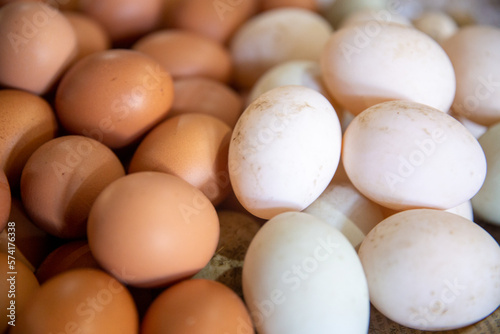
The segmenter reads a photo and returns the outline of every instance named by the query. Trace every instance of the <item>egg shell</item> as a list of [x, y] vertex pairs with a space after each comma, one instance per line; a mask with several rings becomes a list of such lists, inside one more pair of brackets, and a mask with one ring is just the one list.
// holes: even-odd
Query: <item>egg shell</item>
[[416, 28], [425, 33], [431, 37], [439, 43], [443, 42], [445, 40], [455, 34], [459, 28], [456, 22], [449, 15], [444, 12], [438, 11], [426, 11], [413, 20], [413, 23]]
[[478, 140], [485, 154], [487, 163], [487, 173], [483, 185], [476, 195], [471, 200], [474, 211], [478, 216], [488, 222], [496, 225], [500, 225], [500, 214], [499, 210], [500, 196], [500, 148], [499, 144], [500, 140], [500, 123], [490, 127]]
[[11, 207], [11, 193], [9, 184], [6, 175], [2, 169], [0, 172], [0, 231], [2, 231], [6, 225], [8, 221], [9, 216]]
[[230, 78], [232, 69], [232, 63], [230, 55], [228, 51], [225, 47], [209, 38], [193, 32], [182, 30], [172, 30], [168, 29], [154, 32], [143, 37], [133, 45], [133, 49], [144, 53], [150, 56], [160, 63], [173, 77], [174, 79], [178, 78], [198, 76], [209, 78], [223, 82], [228, 82]]
[[498, 66], [500, 59], [500, 27], [475, 25], [463, 27], [441, 44], [450, 58], [456, 73], [457, 83], [456, 93], [452, 108], [454, 112], [465, 117], [478, 124], [490, 126], [500, 121], [500, 110], [499, 106], [500, 96], [499, 82], [500, 78], [500, 70]]
[[55, 100], [56, 112], [63, 127], [71, 133], [91, 137], [112, 148], [122, 148], [135, 142], [149, 130], [166, 116], [172, 104], [174, 92], [172, 78], [156, 61], [144, 54], [133, 50], [114, 49], [94, 53], [78, 62], [65, 74], [58, 87]]
[[471, 199], [482, 185], [486, 174], [486, 161], [480, 145], [467, 129], [451, 116], [431, 107], [410, 101], [391, 101], [378, 104], [365, 110], [352, 121], [343, 136], [343, 164], [349, 178], [356, 188], [365, 196], [379, 204], [395, 210], [422, 208], [449, 209]]
[[301, 86], [283, 86], [271, 90], [262, 95], [249, 105], [238, 121], [233, 132], [229, 148], [229, 175], [233, 189], [239, 201], [249, 212], [258, 217], [268, 219], [282, 212], [303, 210], [317, 198], [328, 185], [334, 174], [340, 160], [341, 138], [340, 124], [334, 109], [325, 97], [312, 89]]
[[29, 158], [23, 170], [21, 178], [21, 198], [26, 211], [34, 223], [47, 232], [61, 238], [71, 238], [84, 237], [86, 233], [86, 223], [89, 211], [95, 199], [104, 188], [113, 181], [125, 175], [125, 171], [119, 159], [109, 148], [93, 139], [81, 136], [62, 136], [51, 140], [39, 147]]
[[109, 0], [105, 1], [93, 0], [86, 0], [84, 1], [79, 1], [78, 6], [79, 10], [102, 24], [111, 38], [116, 43], [127, 43], [153, 30], [159, 26], [162, 17], [161, 12], [164, 0]]
[[192, 278], [211, 279], [224, 284], [229, 287], [241, 297], [243, 297], [242, 292], [241, 277], [244, 258], [251, 241], [261, 226], [258, 221], [251, 216], [240, 212], [225, 210], [218, 210], [218, 215], [220, 226], [220, 237], [216, 252], [208, 264]]
[[395, 12], [391, 12], [387, 10], [375, 9], [361, 9], [363, 10], [358, 10], [350, 14], [341, 21], [339, 29], [347, 27], [347, 26], [356, 25], [368, 27], [370, 25], [374, 26], [378, 24], [399, 24], [405, 26], [412, 27], [412, 22], [406, 17], [402, 15]]
[[261, 10], [265, 10], [263, 11], [274, 9], [286, 7], [300, 8], [315, 11], [318, 9], [318, 4], [317, 0], [261, 0]]
[[193, 334], [210, 333], [244, 333], [253, 334], [254, 332], [248, 312], [242, 300], [230, 289], [221, 283], [203, 279], [192, 279], [183, 281], [168, 288], [156, 298], [148, 310], [142, 323], [141, 330], [142, 334], [163, 333]]
[[367, 24], [362, 26], [355, 25], [346, 27], [333, 33], [323, 49], [320, 62], [326, 87], [334, 99], [343, 107], [356, 115], [365, 109], [381, 102], [392, 100], [409, 100], [428, 105], [445, 112], [449, 110], [454, 98], [456, 84], [454, 70], [450, 60], [440, 45], [427, 35], [415, 29], [395, 24], [385, 24], [371, 25]]
[[78, 52], [73, 60], [73, 63], [92, 53], [105, 50], [111, 48], [111, 40], [106, 31], [101, 24], [89, 16], [73, 11], [64, 11], [63, 14], [71, 25], [76, 35]]
[[18, 186], [22, 170], [26, 162], [30, 156], [39, 146], [55, 137], [57, 133], [58, 126], [55, 115], [50, 105], [42, 98], [30, 93], [18, 90], [5, 89], [0, 91], [0, 166], [4, 171], [8, 178], [11, 188], [16, 189]]
[[41, 285], [42, 284], [49, 279], [59, 274], [72, 269], [81, 268], [90, 268], [101, 269], [91, 253], [87, 240], [78, 240], [76, 241], [72, 241], [65, 243], [50, 253], [39, 266], [36, 271], [36, 276]]
[[241, 96], [231, 87], [215, 80], [201, 77], [174, 79], [174, 99], [173, 104], [168, 114], [169, 118], [182, 114], [191, 113], [199, 113], [213, 116], [223, 121], [233, 129], [243, 110], [243, 102]]
[[338, 183], [333, 180], [320, 196], [310, 205], [302, 211], [321, 219], [337, 229], [345, 235], [355, 249], [357, 249], [368, 232], [377, 224], [384, 219], [380, 206], [371, 201], [365, 197], [349, 182]]
[[129, 173], [141, 171], [156, 171], [163, 172], [178, 176], [203, 192], [215, 206], [219, 204], [229, 193], [230, 185], [227, 160], [229, 143], [231, 135], [231, 130], [229, 126], [217, 118], [207, 115], [194, 113], [180, 115], [166, 120], [153, 129], [141, 142], [130, 162]]
[[[25, 315], [24, 311], [27, 305], [31, 304], [31, 298], [39, 288], [39, 284], [34, 274], [24, 263], [15, 260], [16, 255], [14, 252], [14, 262], [11, 254], [0, 252], [0, 269], [4, 278], [0, 281], [0, 292], [3, 296], [0, 300], [0, 306], [2, 309], [2, 316], [0, 319], [0, 333], [6, 333], [8, 327], [13, 327], [8, 324], [16, 324], [16, 320]], [[9, 267], [13, 263], [15, 270], [15, 274], [9, 274], [14, 271]], [[14, 303], [12, 307], [12, 300]]]
[[88, 236], [89, 246], [94, 257], [102, 267], [123, 282], [135, 287], [161, 287], [192, 276], [199, 271], [208, 263], [215, 252], [219, 237], [219, 224], [216, 212], [212, 204], [202, 192], [178, 177], [160, 172], [137, 172], [123, 177], [113, 182], [101, 192], [91, 209], [88, 221]]
[[469, 200], [452, 208], [445, 210], [445, 211], [459, 215], [469, 220], [474, 221], [474, 214], [471, 200]]
[[260, 0], [231, 1], [219, 0], [212, 1], [200, 0], [170, 0], [165, 17], [166, 26], [191, 31], [205, 36], [223, 44], [229, 41], [237, 29], [257, 11]]
[[338, 28], [340, 24], [345, 18], [358, 11], [367, 10], [378, 10], [381, 14], [386, 15], [386, 12], [392, 13], [395, 12], [393, 6], [399, 4], [399, 2], [391, 2], [387, 0], [318, 0], [320, 4], [320, 12], [334, 28]]
[[15, 334], [58, 333], [79, 332], [83, 334], [118, 334], [136, 334], [138, 330], [138, 314], [133, 300], [128, 290], [113, 277], [100, 270], [84, 268], [71, 270], [56, 276], [42, 284], [25, 309], [24, 316], [16, 319], [16, 326], [11, 328], [10, 333]]
[[476, 322], [484, 318], [494, 311], [500, 304], [500, 248], [497, 242], [484, 230], [473, 222], [457, 215], [442, 211], [426, 209], [406, 210], [394, 215], [379, 223], [366, 237], [360, 247], [359, 254], [368, 282], [371, 303], [383, 314], [394, 321], [405, 326], [422, 330], [446, 330], [460, 328]]
[[64, 71], [77, 52], [77, 45], [75, 32], [66, 18], [56, 9], [44, 3], [24, 1], [9, 3], [0, 8], [0, 50], [0, 85], [28, 91], [38, 95], [46, 93]]
[[250, 244], [243, 267], [243, 287], [244, 297], [257, 330], [260, 334], [277, 333], [367, 333], [369, 318], [368, 288], [361, 264], [354, 249], [349, 242], [338, 230], [309, 214], [297, 212], [287, 212], [274, 217], [261, 228]]
[[250, 88], [262, 74], [272, 67], [286, 61], [295, 60], [309, 60], [318, 61], [325, 45], [332, 31], [330, 25], [318, 14], [305, 9], [295, 8], [280, 8], [261, 13], [248, 20], [235, 34], [230, 43], [230, 50], [234, 65], [234, 77], [236, 84], [243, 88]]

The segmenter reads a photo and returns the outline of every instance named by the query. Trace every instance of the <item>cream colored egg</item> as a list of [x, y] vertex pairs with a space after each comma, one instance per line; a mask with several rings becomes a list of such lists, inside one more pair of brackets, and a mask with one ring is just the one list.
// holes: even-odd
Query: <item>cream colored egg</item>
[[341, 139], [341, 130], [339, 120], [334, 109], [325, 97], [312, 89], [302, 86], [283, 86], [271, 90], [262, 95], [248, 106], [238, 121], [233, 131], [229, 148], [229, 175], [236, 196], [242, 205], [251, 213], [260, 218], [269, 219], [278, 214], [287, 211], [299, 211], [304, 209], [318, 197], [328, 185], [336, 170], [340, 159]]
[[425, 33], [431, 37], [439, 43], [450, 37], [458, 30], [458, 26], [456, 22], [450, 16], [443, 12], [437, 11], [428, 11], [423, 13], [413, 21], [414, 27]]
[[472, 205], [475, 213], [483, 219], [489, 222], [500, 226], [500, 212], [499, 208], [500, 204], [500, 148], [499, 144], [500, 140], [500, 123], [499, 123], [489, 128], [479, 139], [479, 141], [484, 151], [488, 167], [486, 177], [484, 183], [479, 191], [472, 199]]
[[438, 210], [421, 209], [405, 211], [391, 216], [380, 223], [367, 235], [360, 248], [359, 254], [368, 282], [371, 303], [384, 315], [401, 325], [422, 330], [449, 330], [467, 326], [485, 318], [500, 305], [500, 248], [497, 242], [484, 230], [476, 224], [460, 216]]
[[259, 231], [251, 243], [246, 256], [243, 268], [243, 288], [244, 296], [254, 324], [259, 334], [272, 334], [281, 333], [294, 334], [313, 333], [317, 334], [335, 333], [366, 334], [368, 330], [369, 314], [369, 304], [366, 280], [358, 256], [349, 242], [338, 230], [309, 214], [298, 212], [288, 212], [279, 215], [268, 221]]
[[400, 99], [413, 101], [431, 106], [444, 112], [448, 111], [453, 101], [455, 90], [455, 74], [450, 60], [439, 44], [430, 37], [416, 29], [394, 24], [381, 24], [377, 25], [354, 25], [338, 30], [332, 34], [323, 51], [320, 63], [325, 83], [330, 94], [340, 105], [354, 114], [358, 114], [366, 108], [381, 102]]
[[293, 60], [311, 60], [318, 61], [325, 44], [333, 30], [324, 18], [318, 14], [305, 9], [293, 8], [280, 8], [262, 13], [255, 16], [242, 25], [231, 40], [230, 49], [233, 61], [235, 82], [241, 87], [250, 88], [265, 71], [282, 62]]
[[318, 198], [309, 206], [303, 211], [321, 219], [336, 228], [343, 233], [355, 248], [359, 247], [366, 234], [377, 224], [384, 219], [380, 206], [367, 199], [349, 182], [341, 182], [343, 183], [332, 182]]
[[351, 122], [343, 137], [343, 164], [349, 178], [356, 188], [368, 198], [382, 205], [395, 210], [402, 210], [414, 208], [425, 208], [448, 209], [458, 205], [473, 197], [482, 185], [486, 174], [486, 162], [483, 151], [477, 141], [463, 125], [447, 114], [428, 106], [408, 101], [392, 101], [379, 104], [365, 110]]

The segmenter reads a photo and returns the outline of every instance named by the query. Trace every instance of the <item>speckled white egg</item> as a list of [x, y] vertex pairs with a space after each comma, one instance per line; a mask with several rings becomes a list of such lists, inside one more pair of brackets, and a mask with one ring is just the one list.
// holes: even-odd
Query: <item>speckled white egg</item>
[[239, 119], [233, 131], [229, 148], [229, 173], [234, 192], [240, 203], [251, 213], [260, 218], [269, 219], [278, 214], [287, 211], [301, 211], [314, 201], [328, 185], [336, 170], [340, 159], [341, 141], [341, 130], [339, 120], [333, 107], [324, 96], [312, 89], [302, 86], [283, 86], [271, 90], [263, 94], [248, 106]]
[[453, 101], [455, 92], [455, 74], [450, 60], [439, 44], [430, 37], [416, 29], [396, 24], [381, 24], [377, 25], [352, 25], [336, 31], [332, 34], [323, 51], [320, 62], [325, 83], [330, 94], [340, 105], [354, 114], [358, 114], [366, 108], [385, 101], [402, 99], [413, 101], [431, 106], [444, 112], [448, 111]]
[[369, 313], [369, 305], [367, 284], [360, 261], [354, 249], [349, 242], [338, 230], [309, 214], [298, 212], [288, 212], [276, 216], [264, 224], [252, 241], [246, 255], [243, 270], [243, 293], [254, 324], [259, 334], [274, 334], [279, 333], [296, 334], [311, 333], [320, 334], [327, 333], [364, 334], [368, 333]]
[[368, 198], [382, 205], [395, 210], [422, 208], [449, 209], [471, 199], [480, 188], [486, 175], [486, 162], [483, 150], [477, 141], [462, 124], [447, 114], [425, 105], [408, 101], [389, 101], [370, 107], [354, 118], [348, 127], [343, 138], [343, 165], [349, 178], [356, 188]]
[[484, 183], [479, 191], [471, 200], [474, 211], [481, 218], [493, 224], [500, 226], [500, 144], [500, 123], [499, 123], [489, 128], [479, 139], [479, 142], [483, 149], [486, 157], [487, 165], [487, 173]]
[[485, 318], [500, 305], [500, 248], [497, 242], [484, 230], [478, 225], [460, 216], [439, 210], [420, 209], [404, 211], [391, 216], [380, 223], [366, 236], [359, 250], [359, 255], [367, 278], [371, 302], [379, 311], [392, 320], [404, 326], [424, 330], [446, 330], [464, 327]]

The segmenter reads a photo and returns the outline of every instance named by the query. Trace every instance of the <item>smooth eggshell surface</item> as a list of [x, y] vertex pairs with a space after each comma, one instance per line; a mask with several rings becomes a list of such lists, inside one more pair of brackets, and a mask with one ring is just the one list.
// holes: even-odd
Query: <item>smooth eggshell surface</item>
[[425, 208], [448, 209], [458, 205], [472, 198], [482, 185], [486, 174], [486, 160], [480, 145], [465, 127], [452, 117], [440, 111], [428, 106], [408, 101], [392, 101], [379, 104], [365, 110], [350, 123], [343, 137], [343, 164], [349, 178], [356, 188], [368, 198], [382, 205], [395, 210], [415, 208]]
[[248, 20], [236, 33], [231, 41], [230, 50], [233, 59], [235, 79], [236, 83], [242, 87], [249, 88], [254, 84], [263, 73], [272, 67], [286, 61], [295, 60], [309, 60], [318, 61], [322, 51], [332, 31], [331, 27], [320, 15], [304, 9], [294, 8], [280, 8], [261, 13]]
[[478, 216], [487, 221], [496, 225], [500, 225], [500, 209], [499, 211], [500, 196], [500, 123], [491, 127], [479, 138], [479, 142], [485, 153], [487, 164], [487, 173], [484, 183], [479, 191], [471, 200], [474, 211]]
[[354, 114], [358, 114], [365, 109], [378, 103], [391, 100], [410, 100], [431, 106], [444, 112], [448, 111], [453, 101], [455, 90], [455, 74], [450, 60], [438, 43], [424, 33], [412, 28], [394, 24], [377, 24], [374, 29], [368, 29], [364, 26], [353, 25], [339, 30], [332, 34], [323, 50], [321, 58], [321, 65], [324, 79], [328, 90], [334, 99], [346, 109]]
[[489, 26], [474, 25], [463, 27], [441, 44], [447, 53], [455, 69], [457, 84], [455, 99], [453, 105], [453, 111], [481, 125], [490, 126], [500, 121], [500, 91], [499, 87], [500, 77], [500, 69], [498, 65], [500, 61], [500, 28]]
[[15, 334], [62, 333], [77, 332], [83, 334], [136, 334], [138, 330], [138, 316], [135, 304], [128, 290], [113, 277], [100, 270], [84, 268], [72, 270], [56, 276], [42, 284], [39, 289], [32, 297], [26, 308], [23, 316], [16, 320], [16, 326], [11, 329], [10, 333]]
[[359, 255], [367, 278], [371, 301], [376, 308], [387, 317], [404, 326], [424, 330], [444, 330], [464, 327], [485, 318], [500, 305], [500, 248], [496, 241], [484, 230], [473, 222], [457, 215], [438, 210], [421, 209], [405, 211], [394, 215], [381, 222], [366, 236], [359, 250]]
[[101, 266], [120, 280], [133, 286], [144, 287], [152, 287], [163, 286], [194, 275], [207, 264], [215, 252], [219, 237], [219, 222], [215, 209], [207, 197], [193, 186], [178, 177], [160, 172], [137, 172], [123, 177], [113, 182], [101, 192], [91, 209], [88, 221], [88, 234], [89, 246], [93, 255]]
[[42, 229], [51, 234], [61, 238], [71, 238], [84, 237], [86, 233], [86, 222], [91, 207], [96, 198], [103, 189], [113, 181], [125, 175], [125, 171], [118, 157], [106, 146], [93, 139], [81, 136], [62, 136], [51, 140], [41, 146], [30, 156], [23, 170], [21, 178], [21, 198], [26, 211], [34, 223]]
[[91, 137], [112, 148], [122, 148], [136, 141], [149, 130], [166, 116], [172, 104], [174, 92], [172, 78], [155, 60], [140, 52], [131, 50], [114, 49], [94, 53], [78, 62], [65, 74], [58, 87], [55, 102], [57, 114], [61, 123], [65, 129], [72, 133]]
[[341, 132], [339, 120], [334, 109], [325, 97], [312, 89], [301, 86], [282, 86], [269, 91], [258, 98], [247, 107], [234, 128], [229, 148], [229, 173], [232, 185], [237, 198], [250, 213], [261, 218], [268, 219], [281, 212], [302, 210], [314, 201], [328, 185], [334, 174], [339, 162], [341, 145]]
[[12, 188], [18, 187], [19, 181], [23, 167], [30, 156], [39, 146], [55, 137], [57, 133], [58, 126], [55, 115], [50, 105], [42, 98], [30, 93], [18, 90], [5, 89], [0, 91], [0, 166], [6, 174]]
[[288, 212], [276, 216], [264, 224], [252, 241], [246, 255], [243, 270], [243, 290], [245, 299], [258, 332], [262, 334], [285, 333], [289, 334], [308, 333], [368, 333], [369, 309], [368, 288], [361, 264], [354, 249], [349, 242], [338, 230], [309, 214], [297, 212]]
[[0, 84], [5, 86], [24, 90], [37, 94], [44, 94], [49, 90], [75, 56], [77, 51], [77, 41], [75, 33], [71, 25], [61, 12], [51, 6], [38, 2], [20, 1], [7, 4], [0, 9], [0, 47]]
[[181, 115], [168, 119], [149, 132], [139, 145], [130, 163], [129, 172], [148, 171], [156, 171], [168, 173], [180, 177], [203, 192], [211, 201], [215, 205], [219, 204], [229, 193], [231, 188], [229, 180], [228, 165], [227, 160], [229, 143], [231, 135], [231, 130], [229, 126], [217, 118], [207, 115], [194, 113]]
[[249, 314], [242, 300], [229, 288], [221, 283], [203, 279], [191, 279], [179, 283], [168, 288], [156, 298], [148, 309], [141, 326], [141, 334], [169, 333], [184, 334], [229, 333], [254, 334], [254, 331]]

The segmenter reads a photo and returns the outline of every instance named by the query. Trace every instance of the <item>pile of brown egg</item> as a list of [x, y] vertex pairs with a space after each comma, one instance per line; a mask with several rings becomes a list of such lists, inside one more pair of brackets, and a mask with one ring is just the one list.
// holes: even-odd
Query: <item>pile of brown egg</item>
[[[429, 1], [355, 0], [0, 0], [0, 333], [19, 334], [120, 333], [259, 334], [408, 332], [461, 330], [463, 334], [500, 332], [500, 249], [497, 238], [500, 221], [500, 30], [494, 22], [483, 22], [451, 2], [440, 10], [423, 6]], [[500, 12], [495, 2], [479, 1], [474, 5]]]

